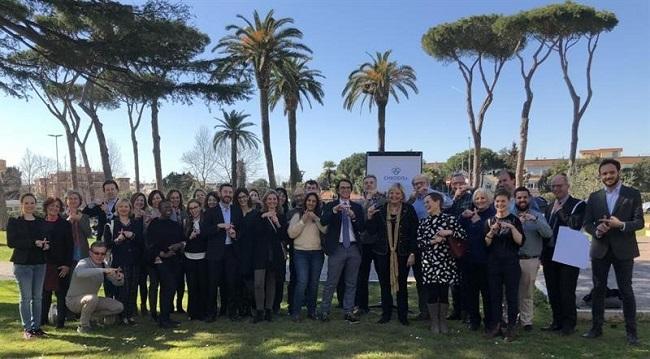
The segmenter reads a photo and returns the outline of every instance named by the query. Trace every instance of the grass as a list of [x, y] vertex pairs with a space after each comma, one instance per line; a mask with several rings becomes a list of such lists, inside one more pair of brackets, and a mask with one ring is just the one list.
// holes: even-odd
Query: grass
[[[514, 343], [505, 343], [501, 340], [485, 339], [480, 333], [470, 332], [456, 322], [451, 322], [452, 335], [433, 337], [423, 321], [412, 321], [410, 327], [403, 327], [396, 320], [384, 325], [374, 323], [379, 319], [378, 309], [363, 317], [360, 324], [352, 326], [341, 320], [342, 314], [335, 310], [330, 323], [307, 321], [292, 323], [285, 314], [271, 323], [251, 324], [247, 322], [232, 322], [220, 318], [216, 323], [208, 324], [183, 321], [179, 329], [171, 331], [159, 330], [149, 319], [141, 318], [135, 327], [107, 327], [92, 334], [80, 335], [75, 332], [76, 323], [67, 323], [65, 329], [57, 330], [49, 326], [44, 329], [50, 333], [50, 338], [27, 341], [22, 339], [18, 313], [16, 284], [10, 281], [0, 281], [0, 358], [25, 357], [86, 357], [199, 358], [208, 357], [249, 358], [272, 357], [339, 358], [431, 358], [435, 357], [470, 358], [610, 358], [614, 357], [645, 358], [650, 357], [650, 324], [640, 322], [639, 329], [643, 345], [633, 349], [625, 344], [623, 326], [607, 327], [602, 338], [592, 341], [580, 338], [578, 334], [567, 338], [535, 329], [532, 333], [521, 333]], [[539, 293], [536, 299], [537, 311], [535, 325], [537, 329], [549, 320], [549, 309]], [[378, 286], [371, 287], [371, 302], [377, 302]], [[416, 308], [414, 288], [410, 288], [410, 308]], [[579, 323], [579, 333], [588, 328], [588, 322]]]
[[9, 261], [13, 250], [7, 246], [6, 231], [0, 231], [0, 261]]

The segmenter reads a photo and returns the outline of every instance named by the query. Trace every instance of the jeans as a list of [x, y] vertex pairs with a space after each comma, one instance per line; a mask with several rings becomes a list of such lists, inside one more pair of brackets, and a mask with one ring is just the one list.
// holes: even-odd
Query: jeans
[[293, 297], [292, 315], [296, 316], [300, 314], [303, 302], [306, 294], [306, 301], [307, 309], [309, 314], [316, 314], [317, 295], [321, 271], [323, 266], [324, 258], [323, 251], [319, 250], [294, 250], [294, 256], [293, 260], [296, 274], [295, 280], [296, 282]]
[[42, 300], [42, 295], [46, 266], [45, 264], [29, 265], [14, 264], [13, 272], [19, 288], [20, 294], [19, 309], [22, 323], [24, 330], [35, 330], [40, 328], [41, 322]]

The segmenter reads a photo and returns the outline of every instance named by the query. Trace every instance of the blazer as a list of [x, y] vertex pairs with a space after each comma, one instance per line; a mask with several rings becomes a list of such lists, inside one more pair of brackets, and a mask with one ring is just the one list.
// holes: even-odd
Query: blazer
[[7, 244], [9, 248], [13, 248], [13, 252], [10, 261], [15, 264], [28, 265], [37, 265], [46, 263], [45, 252], [40, 248], [36, 246], [35, 241], [44, 239], [44, 220], [38, 216], [32, 221], [28, 221], [21, 216], [17, 218], [9, 218], [6, 231], [7, 239]]
[[[417, 238], [417, 230], [419, 222], [413, 206], [407, 203], [403, 203], [400, 215], [400, 227], [398, 231], [397, 250], [398, 255], [403, 256], [409, 255], [417, 250], [416, 240]], [[389, 253], [388, 233], [387, 222], [388, 204], [384, 204], [372, 218], [366, 222], [366, 228], [369, 234], [376, 234], [376, 240], [372, 247], [373, 252], [379, 255], [385, 255]]]
[[[341, 227], [341, 217], [340, 212], [336, 214], [333, 213], [333, 208], [339, 204], [341, 200], [335, 200], [325, 205], [320, 219], [323, 226], [328, 226], [328, 231], [325, 237], [324, 251], [328, 255], [332, 255], [338, 250]], [[357, 243], [361, 244], [361, 232], [365, 229], [363, 209], [360, 204], [352, 201], [349, 201], [351, 208], [355, 215], [355, 219], [350, 222], [352, 222], [353, 232]]]
[[[103, 241], [107, 244], [107, 248], [111, 250], [112, 261], [111, 265], [114, 267], [123, 266], [131, 266], [140, 263], [145, 250], [145, 242], [143, 232], [143, 221], [139, 219], [131, 218], [128, 226], [124, 226], [118, 217], [112, 219], [113, 228], [111, 233], [109, 225], [105, 226], [103, 236]], [[132, 239], [126, 239], [118, 243], [114, 240], [118, 237], [121, 230], [134, 232]]]
[[609, 212], [607, 206], [605, 190], [603, 189], [592, 193], [589, 197], [586, 208], [584, 220], [584, 226], [586, 231], [592, 235], [590, 253], [591, 259], [600, 259], [604, 257], [610, 247], [616, 259], [623, 260], [632, 259], [639, 256], [639, 251], [635, 233], [644, 227], [644, 220], [640, 192], [633, 188], [621, 185], [619, 196], [615, 204], [612, 214], [624, 223], [624, 228], [620, 229], [611, 229], [600, 238], [596, 237], [596, 228], [599, 224], [599, 220], [605, 216], [609, 218]]
[[569, 196], [568, 198], [560, 209], [554, 213], [552, 213], [552, 205], [547, 206], [544, 214], [547, 221], [553, 232], [552, 237], [544, 241], [541, 257], [544, 260], [552, 260], [554, 253], [555, 246], [560, 226], [566, 226], [575, 230], [580, 230], [583, 225], [586, 206], [585, 202], [579, 199]]
[[[220, 205], [215, 206], [217, 207], [207, 209], [204, 214], [203, 220], [200, 227], [201, 237], [202, 235], [206, 242], [206, 259], [215, 261], [222, 260], [225, 252], [225, 243], [226, 231], [223, 229], [218, 227], [218, 224], [224, 223], [224, 217]], [[239, 228], [243, 217], [241, 210], [238, 206], [231, 204], [230, 208], [231, 212], [231, 223], [235, 225], [235, 229], [239, 234]], [[233, 239], [235, 254], [238, 255], [239, 247], [237, 240]]]
[[[81, 212], [91, 218], [97, 218], [97, 223], [96, 230], [98, 238], [103, 236], [104, 227], [108, 222], [108, 220], [105, 212], [101, 209], [101, 205], [95, 205], [91, 208], [86, 206]], [[111, 209], [110, 207], [111, 214], [112, 212], [115, 217], [117, 208], [117, 200]]]
[[72, 226], [68, 221], [59, 216], [56, 221], [51, 223], [52, 227], [50, 232], [46, 234], [47, 238], [50, 243], [50, 249], [45, 253], [47, 263], [59, 266], [63, 265], [73, 268], [73, 261], [74, 241], [72, 235]]
[[279, 272], [285, 270], [286, 256], [284, 245], [288, 239], [288, 224], [286, 218], [282, 213], [277, 214], [280, 226], [276, 227], [268, 218], [261, 218], [262, 212], [257, 212], [257, 223], [255, 224], [257, 231], [255, 238], [253, 240], [253, 251], [252, 264], [254, 270], [266, 269]]

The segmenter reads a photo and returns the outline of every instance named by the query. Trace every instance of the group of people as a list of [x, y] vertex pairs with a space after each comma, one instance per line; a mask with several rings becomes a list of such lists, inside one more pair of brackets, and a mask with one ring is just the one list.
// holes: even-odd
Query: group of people
[[[644, 227], [639, 191], [621, 184], [619, 162], [608, 159], [601, 162], [598, 172], [605, 188], [592, 194], [586, 202], [570, 196], [568, 176], [561, 174], [551, 180], [554, 203], [546, 205], [523, 187], [515, 188], [513, 173], [501, 170], [496, 192], [470, 188], [463, 174], [452, 175], [450, 195], [432, 190], [425, 175], [414, 176], [411, 196], [400, 184], [393, 184], [385, 194], [377, 191], [377, 178], [371, 174], [364, 178], [362, 200], [351, 201], [352, 182], [342, 178], [336, 185], [337, 199], [323, 204], [318, 183], [312, 180], [294, 191], [292, 201], [283, 187], [263, 193], [222, 183], [216, 192], [197, 190], [187, 203], [179, 191], [136, 193], [129, 199], [118, 197], [118, 184], [110, 179], [103, 184], [104, 199], [82, 206], [82, 195], [71, 190], [63, 201], [50, 197], [43, 203], [44, 219], [35, 215], [36, 199], [31, 193], [21, 196], [22, 215], [8, 221], [7, 236], [20, 293], [19, 307], [25, 338], [45, 335], [41, 327], [47, 320], [53, 294], [57, 295], [56, 328], [63, 327], [70, 312], [80, 315], [79, 333], [89, 332], [105, 317], [117, 316], [122, 324], [134, 325], [139, 291], [141, 314], [149, 314], [164, 329], [180, 325], [170, 317], [171, 312], [186, 313], [182, 305], [186, 287], [188, 319], [214, 322], [219, 315], [227, 315], [232, 321], [251, 316], [251, 322], [272, 321], [284, 297], [286, 269], [289, 263], [288, 311], [292, 321], [303, 321], [303, 306], [308, 319], [329, 321], [335, 292], [348, 323], [356, 323], [369, 311], [368, 282], [373, 262], [381, 289], [381, 324], [391, 321], [395, 301], [399, 323], [409, 326], [407, 281], [411, 268], [415, 277], [420, 319], [429, 320], [432, 333], [449, 333], [448, 320], [463, 319], [474, 332], [483, 325], [487, 336], [514, 340], [517, 326], [532, 331], [534, 313], [533, 292], [538, 269], [543, 265], [553, 322], [541, 329], [572, 335], [576, 325], [576, 286], [579, 269], [553, 260], [553, 254], [560, 227], [583, 228], [592, 235], [593, 303], [592, 329], [583, 336], [594, 339], [602, 334], [604, 303], [608, 270], [613, 265], [623, 300], [628, 343], [637, 344], [635, 300], [631, 284], [633, 260], [639, 253], [634, 231]], [[329, 260], [319, 309], [316, 304], [325, 255]], [[89, 246], [91, 217], [96, 219], [97, 240]], [[97, 296], [103, 284], [105, 297]]]

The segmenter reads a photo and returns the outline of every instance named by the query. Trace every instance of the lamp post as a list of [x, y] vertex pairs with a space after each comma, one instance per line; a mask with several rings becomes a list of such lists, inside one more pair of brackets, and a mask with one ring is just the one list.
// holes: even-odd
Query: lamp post
[[55, 196], [59, 197], [59, 172], [60, 168], [59, 165], [58, 144], [58, 137], [59, 137], [63, 136], [60, 134], [48, 134], [49, 137], [53, 137], [55, 139], [56, 159], [56, 164], [57, 168], [56, 173]]

